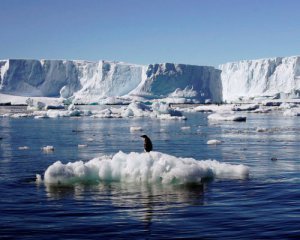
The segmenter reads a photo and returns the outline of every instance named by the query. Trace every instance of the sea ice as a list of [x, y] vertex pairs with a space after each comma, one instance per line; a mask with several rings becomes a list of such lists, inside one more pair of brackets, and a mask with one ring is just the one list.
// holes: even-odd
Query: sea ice
[[143, 131], [142, 127], [137, 126], [134, 126], [130, 127], [130, 132]]
[[27, 146], [22, 146], [17, 148], [20, 150], [28, 150], [30, 148]]
[[78, 148], [84, 148], [88, 146], [85, 144], [78, 144]]
[[217, 145], [223, 143], [219, 140], [211, 139], [213, 140], [208, 140], [207, 143], [209, 145]]
[[296, 116], [300, 116], [300, 108], [291, 108], [293, 109], [288, 109], [283, 112], [283, 115], [286, 116], [291, 116], [289, 117]]
[[49, 145], [45, 146], [41, 148], [43, 150], [41, 151], [48, 152], [53, 152], [54, 151], [54, 147]]
[[221, 113], [223, 114], [217, 113], [213, 113], [208, 116], [208, 119], [212, 121], [246, 121], [246, 117], [244, 116], [237, 115], [228, 113]]
[[58, 161], [48, 167], [44, 174], [44, 181], [46, 184], [63, 185], [70, 185], [78, 183], [99, 182], [109, 182], [113, 181], [124, 182], [147, 183], [180, 184], [195, 183], [199, 183], [208, 178], [215, 178], [244, 179], [249, 176], [249, 167], [242, 165], [235, 165], [219, 162], [215, 160], [204, 160], [200, 161], [192, 158], [181, 158], [159, 152], [142, 153], [132, 152], [127, 154], [121, 151], [111, 156], [104, 156], [93, 159], [87, 162], [80, 161], [64, 164]]
[[234, 108], [233, 106], [232, 111], [251, 111], [255, 110], [259, 108], [259, 105], [257, 104], [245, 104], [241, 105], [234, 105]]

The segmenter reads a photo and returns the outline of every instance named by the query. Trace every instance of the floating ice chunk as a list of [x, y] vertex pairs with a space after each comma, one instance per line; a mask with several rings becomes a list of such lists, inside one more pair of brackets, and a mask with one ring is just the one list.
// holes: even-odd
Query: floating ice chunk
[[45, 108], [46, 104], [44, 102], [38, 101], [34, 101], [33, 99], [29, 98], [26, 100], [27, 106], [27, 110], [43, 110]]
[[219, 105], [212, 104], [210, 105], [201, 105], [194, 108], [194, 111], [197, 112], [217, 112], [230, 111], [233, 105], [229, 104]]
[[268, 113], [272, 111], [272, 109], [270, 108], [259, 108], [251, 112], [254, 113]]
[[191, 127], [189, 126], [185, 126], [180, 128], [182, 129], [180, 130], [186, 131], [191, 129]]
[[43, 150], [41, 151], [48, 152], [53, 152], [54, 151], [54, 147], [49, 145], [41, 148]]
[[27, 113], [17, 113], [9, 115], [9, 117], [14, 118], [23, 118], [32, 117], [33, 116], [30, 112], [29, 114]]
[[94, 182], [96, 183], [101, 181], [106, 182], [117, 181], [121, 182], [150, 183], [177, 184], [198, 183], [208, 178], [218, 178], [241, 179], [247, 178], [249, 174], [249, 168], [243, 165], [233, 165], [219, 162], [215, 160], [209, 160], [201, 161], [191, 158], [180, 158], [170, 155], [153, 151], [149, 153], [140, 153], [132, 152], [127, 154], [121, 151], [112, 156], [105, 156], [93, 159], [87, 162], [80, 161], [64, 164], [58, 161], [48, 167], [44, 175], [44, 181], [46, 184], [67, 185], [79, 183]]
[[67, 111], [57, 110], [48, 110], [46, 113], [49, 118], [55, 118], [62, 117], [66, 117], [68, 116], [68, 112]]
[[134, 103], [129, 104], [125, 110], [121, 113], [123, 117], [148, 117], [150, 116], [152, 112], [149, 106], [146, 105], [142, 103], [136, 102], [132, 102]]
[[157, 115], [156, 117], [161, 120], [185, 120], [188, 119], [184, 116], [172, 116], [169, 114], [159, 114], [161, 115]]
[[209, 121], [210, 120], [215, 121], [246, 121], [246, 117], [244, 116], [239, 116], [232, 114], [227, 114], [229, 113], [225, 114], [214, 113], [208, 116]]
[[132, 126], [134, 127], [130, 127], [130, 132], [141, 131], [143, 131], [142, 127], [136, 126]]
[[97, 112], [97, 114], [93, 115], [93, 117], [100, 118], [112, 118], [113, 116], [112, 110], [108, 108], [109, 109], [100, 110], [102, 111]]
[[87, 141], [91, 142], [95, 140], [93, 138], [89, 138], [88, 137]]
[[33, 114], [35, 119], [45, 118], [49, 118], [47, 114], [47, 112], [43, 111], [34, 111]]
[[39, 184], [43, 182], [42, 178], [40, 174], [36, 174], [36, 183]]
[[28, 150], [30, 148], [27, 146], [22, 146], [17, 148], [20, 150]]
[[84, 148], [88, 146], [85, 144], [78, 144], [78, 148]]
[[153, 111], [157, 114], [170, 114], [172, 116], [182, 116], [182, 113], [180, 111], [173, 109], [169, 106], [169, 104], [158, 102], [156, 102], [152, 104], [152, 107], [151, 105]]
[[69, 110], [56, 110], [50, 109], [52, 110], [48, 110], [46, 113], [49, 118], [67, 117], [72, 117], [87, 116], [91, 115], [91, 112], [87, 110], [88, 111], [82, 111], [77, 109]]
[[259, 108], [259, 105], [255, 104], [244, 104], [242, 105], [236, 105], [231, 109], [234, 111], [251, 111], [255, 110]]
[[208, 140], [207, 143], [209, 145], [217, 145], [223, 143], [219, 140], [218, 140], [212, 139], [214, 140]]
[[288, 109], [285, 111], [283, 113], [284, 116], [300, 116], [300, 109], [298, 108], [294, 108], [292, 109]]

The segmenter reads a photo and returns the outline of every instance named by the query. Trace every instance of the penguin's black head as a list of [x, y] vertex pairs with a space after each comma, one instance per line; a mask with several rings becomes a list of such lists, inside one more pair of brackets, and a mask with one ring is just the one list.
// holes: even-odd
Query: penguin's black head
[[144, 138], [148, 138], [147, 135], [141, 135], [140, 137]]

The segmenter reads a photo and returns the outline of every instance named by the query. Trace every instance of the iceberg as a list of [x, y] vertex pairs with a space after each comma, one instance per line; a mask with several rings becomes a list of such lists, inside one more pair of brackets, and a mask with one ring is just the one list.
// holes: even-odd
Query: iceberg
[[220, 77], [220, 70], [210, 67], [168, 63], [160, 64], [141, 65], [107, 61], [92, 62], [76, 60], [72, 61], [64, 60], [16, 60], [11, 59], [0, 61], [0, 93], [28, 97], [54, 97], [66, 99], [72, 99], [73, 103], [85, 104], [107, 102], [118, 100], [117, 102], [135, 99], [170, 99], [174, 101], [185, 102], [185, 98], [189, 102], [203, 102], [208, 98], [219, 103], [222, 99], [222, 87]]
[[34, 98], [40, 97], [57, 98], [66, 103], [89, 104], [118, 104], [123, 103], [128, 104], [134, 101], [144, 102], [158, 100], [168, 103], [212, 103], [269, 100], [270, 106], [280, 105], [279, 99], [300, 98], [300, 56], [280, 57], [233, 62], [220, 65], [219, 69], [209, 66], [200, 66], [183, 64], [165, 63], [142, 65], [111, 61], [98, 61], [94, 62], [81, 60], [0, 60], [0, 103], [9, 103], [14, 104], [17, 100], [7, 96], [13, 95]]
[[264, 59], [243, 61], [228, 63], [218, 66], [222, 70], [221, 77], [223, 89], [223, 101], [230, 102], [253, 99], [264, 97], [275, 98], [282, 98], [286, 99], [293, 98], [300, 98], [300, 56], [294, 56], [292, 57], [280, 57]]

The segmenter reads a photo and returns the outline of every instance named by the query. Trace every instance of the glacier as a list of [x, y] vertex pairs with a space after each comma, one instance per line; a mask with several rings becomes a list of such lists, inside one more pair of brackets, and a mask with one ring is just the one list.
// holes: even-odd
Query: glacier
[[111, 61], [99, 61], [95, 62], [80, 60], [28, 60], [16, 59], [0, 60], [0, 103], [8, 102], [12, 95], [27, 97], [42, 97], [68, 99], [72, 102], [79, 104], [102, 103], [129, 103], [133, 101], [145, 101], [158, 99], [170, 103], [200, 103], [211, 102], [215, 103], [249, 101], [269, 98], [274, 99], [283, 99], [300, 98], [300, 56], [280, 57], [232, 62], [220, 65], [218, 69], [210, 66], [201, 66], [182, 64], [166, 63], [142, 65]]
[[293, 56], [291, 57], [280, 57], [263, 59], [253, 60], [249, 60], [227, 63], [219, 66], [221, 73], [221, 78], [223, 90], [223, 101], [230, 102], [241, 100], [252, 100], [262, 98], [286, 99], [295, 98], [300, 98], [300, 56]]
[[212, 67], [167, 63], [159, 64], [141, 65], [107, 61], [92, 62], [76, 60], [72, 61], [62, 60], [16, 60], [10, 59], [0, 61], [0, 93], [28, 97], [51, 97], [72, 98], [74, 103], [79, 103], [86, 104], [95, 102], [98, 103], [105, 99], [113, 99], [117, 97], [122, 97], [129, 100], [138, 99], [148, 100], [157, 99], [170, 99], [174, 101], [191, 102], [203, 102], [207, 99], [212, 99], [217, 102], [222, 101], [222, 87], [220, 77], [221, 71]]

